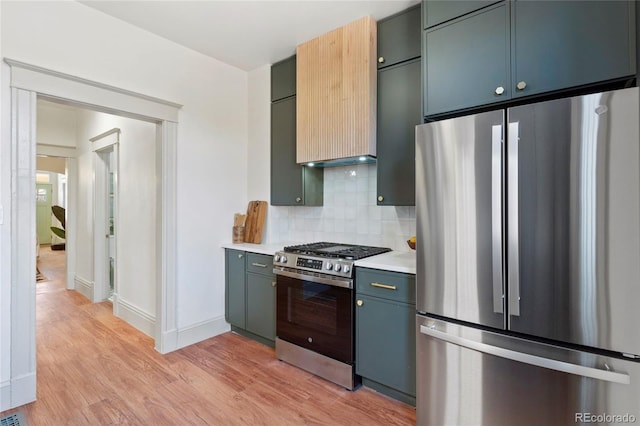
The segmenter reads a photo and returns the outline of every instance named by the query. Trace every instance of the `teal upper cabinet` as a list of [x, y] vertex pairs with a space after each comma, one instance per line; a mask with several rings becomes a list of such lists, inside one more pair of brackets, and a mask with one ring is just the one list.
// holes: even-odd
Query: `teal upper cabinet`
[[438, 114], [474, 106], [498, 102], [510, 97], [509, 50], [509, 4], [504, 2], [495, 6], [487, 8], [434, 28], [425, 31], [425, 84], [424, 105], [425, 115]]
[[420, 5], [417, 5], [385, 19], [378, 21], [377, 26], [377, 39], [378, 43], [377, 48], [378, 56], [377, 65], [379, 69], [421, 56], [421, 46]]
[[323, 169], [303, 166], [296, 163], [296, 135], [295, 56], [286, 60], [273, 65], [271, 69], [272, 99], [288, 94], [289, 96], [275, 100], [271, 105], [271, 205], [280, 206], [291, 206], [295, 205], [318, 206], [323, 204]]
[[456, 0], [435, 0], [433, 1], [423, 1], [423, 18], [424, 28], [428, 28], [445, 22], [482, 8], [491, 4], [496, 3], [496, 0], [474, 0], [470, 1]]
[[296, 56], [294, 56], [273, 64], [271, 70], [271, 102], [292, 96], [296, 94]]
[[635, 3], [626, 1], [515, 1], [512, 5], [512, 96], [524, 96], [614, 79], [635, 74], [636, 69], [635, 54]]
[[408, 62], [385, 68], [378, 71], [377, 152], [377, 205], [415, 205], [415, 126], [422, 123], [420, 80], [421, 76], [421, 60], [417, 58]]
[[[632, 77], [636, 74], [636, 6], [634, 1], [540, 1], [514, 0], [500, 2], [471, 12], [452, 20], [450, 16], [437, 11], [447, 5], [451, 13], [464, 2], [427, 2], [423, 5], [426, 14], [424, 22], [442, 22], [445, 16], [448, 21], [424, 30], [424, 108], [426, 117], [519, 98]], [[430, 10], [435, 17], [429, 17]]]
[[377, 114], [377, 205], [415, 205], [415, 126], [422, 123], [421, 88], [421, 43], [420, 6], [418, 5], [378, 22], [378, 49]]

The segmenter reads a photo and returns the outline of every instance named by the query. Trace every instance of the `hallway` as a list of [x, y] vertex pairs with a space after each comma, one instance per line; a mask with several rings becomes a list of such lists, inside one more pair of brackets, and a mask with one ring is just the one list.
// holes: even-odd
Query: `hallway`
[[18, 411], [24, 412], [28, 425], [102, 425], [107, 424], [164, 425], [192, 424], [197, 425], [287, 425], [307, 424], [340, 425], [415, 425], [415, 409], [365, 388], [351, 392], [276, 360], [273, 349], [231, 333], [227, 333], [163, 356], [155, 351], [153, 340], [112, 315], [111, 302], [93, 304], [78, 292], [65, 290], [65, 251], [53, 251], [47, 246], [42, 246], [38, 263], [41, 272], [48, 280], [37, 283], [37, 402], [2, 413], [0, 417]]

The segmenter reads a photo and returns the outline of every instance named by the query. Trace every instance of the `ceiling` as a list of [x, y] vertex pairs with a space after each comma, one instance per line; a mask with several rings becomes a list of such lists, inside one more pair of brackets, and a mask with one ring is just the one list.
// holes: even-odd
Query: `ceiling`
[[281, 1], [268, 0], [258, 1], [232, 0], [222, 1], [99, 1], [89, 0], [81, 3], [211, 57], [244, 70], [249, 71], [265, 64], [270, 64], [294, 54], [297, 45], [364, 16], [370, 16], [377, 20], [419, 3], [419, 0], [343, 0], [323, 1], [315, 0]]

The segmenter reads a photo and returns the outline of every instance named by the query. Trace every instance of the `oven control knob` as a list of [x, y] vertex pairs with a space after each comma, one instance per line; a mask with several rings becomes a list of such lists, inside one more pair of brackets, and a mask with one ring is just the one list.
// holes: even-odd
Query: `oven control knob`
[[334, 271], [339, 272], [341, 270], [341, 266], [340, 264], [336, 264], [334, 267]]
[[326, 268], [327, 270], [331, 270], [333, 267], [333, 266], [330, 262], [326, 264]]
[[287, 259], [288, 260], [286, 256], [282, 256], [280, 260], [281, 260], [282, 263], [287, 263]]
[[274, 257], [274, 261], [276, 262], [280, 261], [280, 257], [279, 255], [275, 255]]
[[343, 270], [344, 273], [348, 273], [350, 271], [350, 267], [348, 265], [344, 265]]

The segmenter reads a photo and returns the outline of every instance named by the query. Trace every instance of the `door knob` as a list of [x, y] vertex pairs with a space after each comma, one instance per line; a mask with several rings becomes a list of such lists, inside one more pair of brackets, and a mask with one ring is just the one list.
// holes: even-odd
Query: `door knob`
[[501, 95], [503, 94], [505, 90], [504, 91], [504, 87], [500, 86], [495, 89], [495, 94], [497, 95]]
[[521, 91], [525, 89], [527, 85], [525, 81], [519, 81], [516, 86], [519, 91]]
[[363, 301], [361, 300], [357, 300], [356, 304], [358, 305], [356, 306], [360, 306], [359, 307], [363, 305]]

